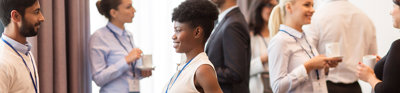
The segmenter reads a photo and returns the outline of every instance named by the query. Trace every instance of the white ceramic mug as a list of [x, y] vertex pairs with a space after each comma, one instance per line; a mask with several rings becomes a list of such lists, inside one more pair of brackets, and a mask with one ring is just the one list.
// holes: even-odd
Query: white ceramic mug
[[373, 69], [374, 69], [374, 67], [376, 63], [376, 56], [374, 55], [365, 55], [367, 56], [363, 56], [363, 63]]
[[152, 67], [153, 66], [152, 61], [152, 55], [144, 55], [142, 58], [143, 66], [146, 67]]
[[334, 43], [329, 43], [325, 45], [326, 55], [328, 57], [341, 57], [342, 56], [341, 53], [340, 44], [336, 42]]

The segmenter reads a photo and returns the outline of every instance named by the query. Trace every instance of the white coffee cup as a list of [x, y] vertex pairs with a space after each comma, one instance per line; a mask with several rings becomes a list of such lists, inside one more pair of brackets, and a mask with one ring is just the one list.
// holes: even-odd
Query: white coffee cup
[[143, 66], [146, 67], [152, 67], [153, 66], [152, 61], [152, 55], [144, 55], [142, 58]]
[[363, 56], [363, 63], [373, 69], [374, 69], [374, 67], [376, 63], [376, 56], [374, 55], [365, 55], [367, 56]]
[[336, 43], [329, 43], [325, 45], [326, 55], [328, 57], [341, 57], [342, 56], [341, 53], [340, 44], [335, 42]]

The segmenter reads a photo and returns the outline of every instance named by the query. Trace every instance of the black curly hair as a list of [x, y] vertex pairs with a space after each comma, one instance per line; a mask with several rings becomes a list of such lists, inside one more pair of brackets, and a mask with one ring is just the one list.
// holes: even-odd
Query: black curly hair
[[400, 6], [400, 0], [393, 0], [393, 1], [396, 5]]
[[219, 11], [218, 11], [216, 6], [211, 2], [207, 0], [187, 0], [183, 2], [176, 8], [175, 8], [172, 14], [172, 21], [180, 22], [181, 23], [185, 23], [189, 24], [193, 28], [200, 26], [201, 27], [204, 29], [204, 43], [206, 42], [210, 35], [214, 27], [214, 23], [218, 18]]

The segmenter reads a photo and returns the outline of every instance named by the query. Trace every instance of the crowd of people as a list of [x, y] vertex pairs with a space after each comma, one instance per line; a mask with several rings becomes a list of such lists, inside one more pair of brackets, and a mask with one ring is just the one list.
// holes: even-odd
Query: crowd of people
[[[400, 80], [399, 70], [400, 60], [397, 56], [400, 51], [400, 40], [394, 41], [388, 53], [383, 57], [376, 56], [376, 66], [372, 68], [362, 62], [363, 56], [377, 54], [376, 32], [373, 23], [362, 11], [346, 0], [327, 0], [324, 5], [315, 10], [313, 0], [252, 0], [248, 9], [248, 14], [241, 11], [238, 6], [236, 0], [186, 0], [173, 10], [171, 21], [174, 29], [172, 38], [173, 47], [176, 53], [184, 53], [186, 58], [183, 63], [179, 64], [176, 72], [165, 85], [162, 92], [169, 93], [296, 93], [362, 93], [358, 80], [368, 82], [375, 93], [399, 93], [400, 89], [396, 87]], [[132, 4], [132, 0], [99, 0], [96, 4], [99, 13], [109, 20], [108, 24], [94, 32], [89, 38], [89, 60], [91, 68], [93, 81], [101, 88], [99, 93], [140, 93], [140, 79], [152, 76], [152, 69], [139, 69], [143, 64], [143, 51], [136, 46], [131, 32], [126, 30], [125, 23], [132, 23], [136, 11]], [[38, 74], [36, 63], [30, 51], [31, 45], [25, 38], [36, 36], [40, 25], [45, 19], [41, 13], [39, 0], [0, 0], [0, 17], [5, 30], [1, 37], [0, 48], [0, 93], [39, 93]], [[393, 27], [400, 28], [400, 0], [393, 0], [394, 5], [391, 14], [394, 22]], [[333, 44], [337, 44], [339, 55], [332, 56], [331, 51], [328, 47]], [[304, 25], [309, 25], [309, 29], [303, 29]], [[244, 15], [249, 15], [248, 22]]]

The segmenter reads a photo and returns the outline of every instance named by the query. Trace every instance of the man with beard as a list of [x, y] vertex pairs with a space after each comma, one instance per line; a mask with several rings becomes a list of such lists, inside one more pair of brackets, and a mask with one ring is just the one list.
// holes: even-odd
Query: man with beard
[[208, 41], [207, 42], [205, 51], [209, 57], [209, 59], [213, 64], [217, 73], [218, 81], [224, 93], [249, 93], [249, 80], [250, 60], [251, 56], [250, 43], [250, 38], [247, 25], [243, 15], [240, 10], [237, 6], [236, 0], [210, 0], [216, 4], [220, 11], [220, 13], [217, 21], [218, 21]]
[[0, 18], [2, 23], [5, 28], [1, 38], [0, 45], [0, 93], [39, 93], [39, 81], [38, 74], [35, 62], [32, 53], [30, 52], [31, 44], [25, 39], [28, 37], [36, 36], [41, 23], [45, 20], [40, 10], [39, 0], [0, 0]]

